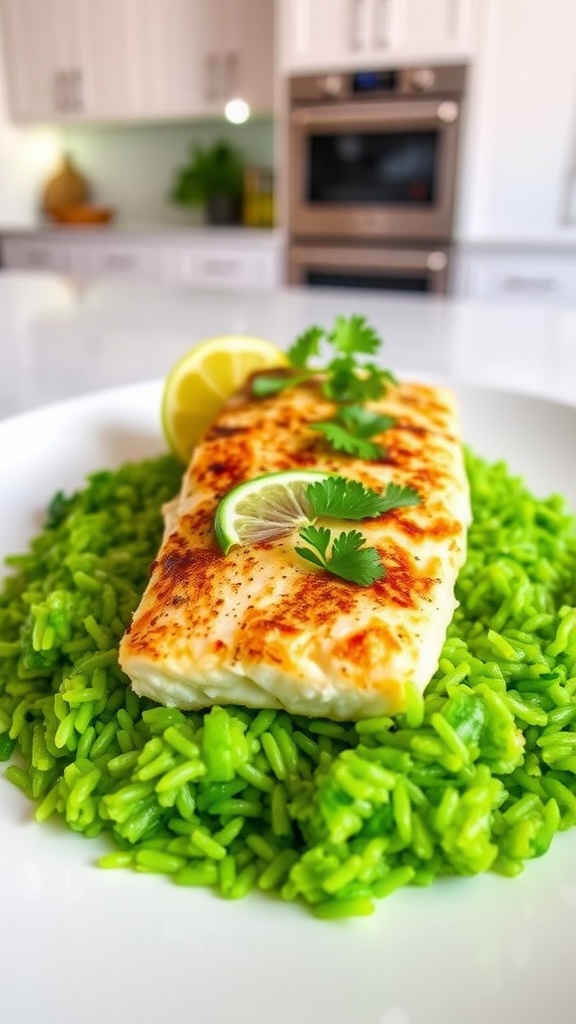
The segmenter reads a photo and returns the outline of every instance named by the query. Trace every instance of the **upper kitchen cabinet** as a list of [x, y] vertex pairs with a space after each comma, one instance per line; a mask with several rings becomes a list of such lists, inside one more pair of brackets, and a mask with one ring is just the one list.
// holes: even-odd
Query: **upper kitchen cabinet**
[[139, 0], [139, 15], [135, 29], [135, 48], [139, 57], [138, 63], [140, 108], [148, 115], [156, 118], [189, 116], [191, 112], [204, 111], [209, 100], [209, 87], [204, 47], [202, 16], [203, 0]]
[[284, 73], [332, 70], [344, 70], [372, 66], [385, 67], [404, 63], [457, 62], [466, 60], [472, 53], [477, 0], [280, 0], [280, 60]]
[[247, 102], [254, 113], [269, 113], [273, 111], [274, 39], [273, 24], [274, 0], [211, 0], [204, 10], [202, 35], [203, 41], [203, 61], [208, 98], [208, 112], [221, 113], [229, 99], [240, 98]]
[[53, 118], [64, 105], [64, 79], [57, 66], [55, 40], [51, 23], [52, 10], [50, 0], [0, 0], [0, 30], [2, 35], [4, 60], [11, 113], [14, 121]]
[[576, 242], [576, 62], [573, 56], [576, 38], [576, 3], [572, 0], [546, 0], [482, 0], [476, 61], [471, 73], [462, 150], [456, 237], [462, 241], [570, 243]]
[[142, 82], [142, 106], [146, 113], [161, 117], [200, 116], [221, 116], [228, 101], [233, 98], [244, 98], [254, 113], [272, 113], [274, 0], [142, 0], [139, 30]]
[[131, 18], [135, 0], [0, 0], [0, 15], [10, 108], [15, 121], [127, 117], [137, 112], [137, 77], [131, 42]]
[[10, 108], [14, 121], [51, 120], [121, 120], [222, 115], [226, 101], [236, 96], [245, 99], [256, 114], [273, 111], [273, 0], [0, 0], [0, 17]]

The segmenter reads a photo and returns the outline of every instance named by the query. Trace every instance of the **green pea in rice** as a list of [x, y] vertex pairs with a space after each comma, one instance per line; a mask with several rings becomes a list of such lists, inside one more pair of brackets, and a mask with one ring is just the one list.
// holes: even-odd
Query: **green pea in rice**
[[117, 664], [117, 644], [143, 589], [161, 534], [160, 505], [177, 490], [180, 469], [168, 456], [91, 476], [85, 489], [68, 499], [58, 494], [50, 506], [46, 526], [25, 555], [13, 557], [0, 599], [0, 759], [16, 758], [5, 773], [34, 802], [39, 822], [55, 815], [86, 836], [109, 833], [116, 847], [99, 864], [167, 875], [178, 885], [214, 887], [225, 898], [238, 899], [256, 888], [307, 903], [321, 919], [372, 913], [375, 901], [408, 884], [425, 885], [441, 874], [469, 875], [490, 870], [513, 876], [548, 849], [555, 833], [576, 823], [576, 523], [559, 496], [537, 501], [503, 464], [488, 465], [468, 451], [467, 464], [474, 509], [468, 557], [458, 580], [459, 607], [449, 630], [437, 672], [423, 698], [411, 686], [405, 715], [347, 724], [311, 720], [281, 712], [216, 707], [205, 713], [185, 713], [136, 698]]

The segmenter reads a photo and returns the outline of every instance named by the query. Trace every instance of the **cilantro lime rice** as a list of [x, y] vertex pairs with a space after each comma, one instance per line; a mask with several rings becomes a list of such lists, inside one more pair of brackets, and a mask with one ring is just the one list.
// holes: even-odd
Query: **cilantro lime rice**
[[576, 823], [576, 522], [559, 496], [538, 500], [501, 463], [490, 465], [467, 451], [474, 516], [467, 559], [456, 586], [460, 604], [449, 630], [438, 670], [423, 699], [414, 689], [405, 716], [346, 724], [307, 719], [280, 712], [216, 707], [205, 713], [187, 713], [138, 699], [117, 664], [117, 644], [142, 592], [162, 531], [160, 506], [178, 489], [181, 467], [168, 456], [92, 475], [84, 489], [71, 497], [55, 496], [43, 532], [32, 542], [29, 553], [13, 557], [0, 597], [0, 758], [10, 762], [5, 775], [36, 803], [36, 819], [58, 818], [85, 835], [109, 834], [111, 851], [99, 864], [167, 875], [181, 886], [207, 886], [234, 900], [256, 888], [308, 904], [320, 918], [370, 914], [376, 900], [407, 884], [425, 885], [441, 874], [469, 875], [490, 870], [515, 876], [529, 859], [545, 853], [556, 833]]

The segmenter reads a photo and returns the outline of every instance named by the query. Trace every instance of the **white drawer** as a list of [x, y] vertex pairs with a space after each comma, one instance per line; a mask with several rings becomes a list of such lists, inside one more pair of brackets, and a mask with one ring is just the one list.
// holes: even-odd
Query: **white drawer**
[[17, 269], [25, 269], [65, 273], [71, 270], [71, 256], [69, 247], [64, 243], [53, 241], [34, 240], [14, 238], [6, 238], [2, 244], [2, 259], [5, 266]]
[[133, 279], [152, 279], [157, 278], [161, 268], [161, 261], [159, 252], [154, 247], [135, 246], [105, 243], [94, 245], [79, 245], [75, 254], [77, 264], [75, 268], [79, 272], [88, 274], [92, 276], [113, 277]]
[[255, 251], [214, 248], [188, 250], [181, 253], [178, 262], [177, 276], [180, 282], [208, 288], [220, 288], [265, 290], [274, 288], [280, 281], [280, 258], [275, 249], [260, 252]]
[[460, 280], [461, 286], [458, 290], [472, 298], [482, 298], [522, 303], [559, 304], [576, 302], [576, 255], [572, 257], [554, 254], [549, 256], [495, 255], [473, 254], [467, 258]]

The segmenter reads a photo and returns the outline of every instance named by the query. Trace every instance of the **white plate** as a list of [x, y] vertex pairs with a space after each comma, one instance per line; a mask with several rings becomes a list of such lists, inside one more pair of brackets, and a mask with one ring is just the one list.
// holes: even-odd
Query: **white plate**
[[[105, 872], [93, 867], [102, 846], [54, 825], [33, 823], [30, 805], [0, 777], [0, 1019], [7, 1024], [275, 1024], [540, 1024], [552, 1018], [562, 1022], [574, 1019], [573, 947], [576, 930], [576, 833], [559, 836], [547, 856], [529, 864], [521, 877], [512, 881], [488, 875], [470, 879], [446, 879], [425, 890], [407, 889], [380, 903], [372, 918], [333, 923], [317, 922], [300, 907], [257, 896], [232, 904], [203, 891], [182, 889], [161, 878], [121, 871]], [[42, 509], [55, 490], [79, 486], [88, 471], [162, 450], [157, 424], [158, 383], [91, 395], [0, 423], [0, 555], [19, 550], [40, 524]], [[539, 491], [563, 490], [576, 510], [574, 462], [576, 408], [485, 389], [459, 388], [465, 438], [488, 458], [503, 457]]]

